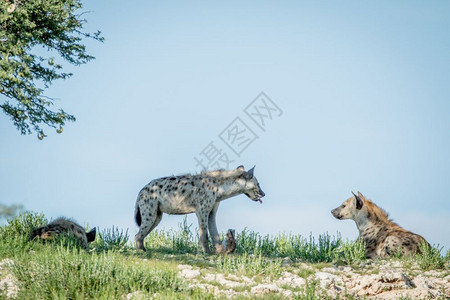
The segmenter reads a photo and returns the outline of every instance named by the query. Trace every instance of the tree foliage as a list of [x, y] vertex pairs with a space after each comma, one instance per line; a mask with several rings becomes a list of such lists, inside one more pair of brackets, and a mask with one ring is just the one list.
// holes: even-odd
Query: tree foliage
[[62, 109], [52, 110], [54, 98], [47, 97], [44, 93], [54, 80], [69, 78], [72, 74], [63, 71], [62, 63], [66, 62], [76, 66], [87, 63], [95, 57], [86, 53], [86, 48], [82, 43], [85, 38], [103, 41], [100, 32], [88, 33], [83, 31], [83, 25], [87, 22], [83, 17], [84, 13], [78, 13], [82, 8], [81, 0], [0, 0], [0, 93], [4, 96], [0, 105], [4, 113], [10, 117], [21, 134], [29, 134], [35, 131], [40, 139], [46, 137], [41, 126], [45, 125], [57, 129], [58, 134], [62, 132], [64, 124], [68, 121], [75, 121], [75, 117], [67, 113]]
[[23, 206], [19, 204], [8, 205], [2, 204], [0, 202], [0, 220], [5, 219], [16, 216], [17, 214], [23, 210]]

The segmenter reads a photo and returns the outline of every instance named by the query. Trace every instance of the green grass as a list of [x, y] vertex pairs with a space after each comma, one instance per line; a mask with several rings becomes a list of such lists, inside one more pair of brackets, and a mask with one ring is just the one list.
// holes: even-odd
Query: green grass
[[95, 250], [99, 252], [110, 250], [119, 251], [124, 251], [128, 249], [128, 240], [129, 242], [128, 230], [124, 232], [113, 226], [111, 229], [102, 230], [98, 233], [98, 237], [95, 241], [91, 243], [90, 248]]
[[[130, 293], [137, 292], [136, 298], [147, 299], [156, 294], [158, 298], [181, 299], [215, 299], [216, 297], [197, 288], [190, 288], [187, 282], [177, 276], [177, 265], [182, 264], [189, 264], [212, 273], [243, 275], [253, 278], [257, 281], [263, 278], [277, 279], [286, 268], [282, 266], [283, 259], [287, 257], [294, 266], [302, 262], [313, 263], [317, 267], [334, 264], [340, 265], [357, 264], [364, 260], [364, 245], [359, 241], [354, 242], [344, 241], [339, 235], [331, 236], [326, 233], [316, 238], [312, 236], [305, 238], [299, 235], [284, 234], [269, 236], [246, 230], [237, 234], [237, 249], [233, 255], [204, 255], [199, 244], [198, 232], [194, 231], [184, 218], [178, 230], [160, 231], [156, 230], [148, 236], [145, 242], [148, 252], [143, 252], [135, 250], [127, 232], [116, 228], [100, 230], [95, 241], [91, 243], [88, 251], [82, 248], [75, 237], [68, 235], [62, 235], [49, 242], [43, 243], [37, 240], [29, 241], [28, 237], [34, 228], [48, 223], [44, 215], [28, 212], [8, 221], [7, 225], [0, 227], [0, 260], [7, 258], [12, 259], [15, 263], [7, 268], [19, 281], [19, 299], [121, 299]], [[450, 251], [443, 255], [438, 247], [428, 247], [422, 245], [422, 254], [407, 258], [399, 258], [405, 261], [415, 262], [422, 270], [441, 269], [450, 269]], [[316, 283], [310, 281], [294, 299], [323, 299], [328, 297], [316, 289]], [[299, 268], [299, 275], [306, 278], [315, 271]], [[265, 299], [281, 299], [280, 295], [268, 295]], [[0, 292], [0, 300], [6, 296]]]
[[[327, 233], [320, 235], [317, 239], [311, 235], [308, 239], [300, 235], [284, 234], [274, 236], [264, 235], [245, 229], [241, 232], [236, 234], [236, 240], [237, 246], [236, 253], [246, 255], [250, 254], [259, 255], [269, 258], [283, 258], [288, 257], [294, 261], [299, 261], [315, 263], [320, 262], [333, 262], [339, 260], [347, 264], [358, 262], [365, 259], [364, 245], [360, 241], [354, 242], [343, 241], [339, 234], [335, 237], [331, 236]], [[187, 225], [185, 218], [183, 222], [179, 226], [179, 230], [160, 231], [156, 230], [147, 237], [145, 244], [147, 248], [168, 253], [183, 253], [198, 254], [202, 251], [199, 245], [198, 233], [191, 230], [191, 225]]]
[[439, 247], [439, 245], [435, 246], [430, 246], [426, 243], [422, 243], [419, 248], [421, 253], [411, 257], [405, 257], [404, 259], [408, 261], [415, 261], [419, 266], [421, 270], [426, 271], [431, 270], [450, 269], [450, 249], [445, 256], [442, 255], [442, 251], [443, 247]]
[[35, 253], [32, 259], [24, 260], [14, 264], [11, 270], [21, 284], [22, 297], [29, 299], [51, 298], [88, 299], [98, 299], [102, 298], [109, 299], [117, 298], [136, 290], [152, 293], [162, 291], [181, 291], [183, 283], [177, 278], [175, 270], [155, 268], [145, 264], [134, 264], [128, 259], [113, 252], [95, 253], [87, 253], [80, 249], [75, 248], [71, 249], [61, 245], [51, 250]]
[[247, 254], [243, 253], [245, 254], [239, 255], [219, 256], [216, 262], [216, 267], [218, 271], [225, 274], [229, 273], [250, 276], [269, 276], [272, 278], [278, 278], [282, 271], [281, 263], [281, 259], [269, 259], [265, 257], [260, 254]]
[[311, 235], [308, 239], [300, 235], [282, 234], [275, 236], [262, 236], [258, 233], [243, 230], [242, 232], [237, 234], [237, 253], [246, 253], [261, 254], [268, 257], [289, 257], [291, 260], [315, 263], [320, 262], [332, 262], [339, 259], [344, 260], [348, 263], [359, 261], [365, 259], [364, 247], [361, 242], [347, 242], [343, 241], [339, 234], [335, 237], [331, 236], [327, 233], [320, 235], [317, 240]]

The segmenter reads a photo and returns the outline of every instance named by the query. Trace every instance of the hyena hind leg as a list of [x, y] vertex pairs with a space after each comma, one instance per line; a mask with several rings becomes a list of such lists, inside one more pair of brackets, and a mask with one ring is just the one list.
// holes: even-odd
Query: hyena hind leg
[[204, 252], [207, 254], [211, 254], [211, 251], [209, 247], [208, 234], [208, 214], [203, 213], [197, 211], [196, 214], [198, 219], [199, 225], [199, 231], [200, 243]]
[[404, 255], [408, 253], [409, 252], [407, 248], [402, 245], [402, 239], [396, 236], [390, 236], [386, 237], [384, 244], [384, 252], [386, 252], [379, 256], [389, 256], [399, 254]]
[[162, 218], [162, 213], [163, 212], [159, 211], [156, 201], [153, 206], [147, 205], [147, 209], [140, 211], [141, 215], [141, 223], [138, 232], [135, 237], [136, 248], [145, 251], [144, 242], [145, 237], [159, 224]]
[[211, 212], [208, 217], [208, 228], [210, 235], [210, 237], [214, 246], [216, 254], [217, 253], [221, 253], [224, 251], [217, 228], [216, 221], [216, 214], [218, 207], [218, 203], [217, 203]]

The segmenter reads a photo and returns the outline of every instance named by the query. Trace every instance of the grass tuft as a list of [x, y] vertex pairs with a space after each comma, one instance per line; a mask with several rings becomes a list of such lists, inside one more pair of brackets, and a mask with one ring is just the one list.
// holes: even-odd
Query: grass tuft
[[428, 245], [425, 241], [419, 245], [420, 253], [416, 255], [416, 260], [420, 268], [425, 271], [435, 269], [443, 269], [449, 261], [448, 258], [448, 252], [446, 256], [442, 256], [441, 254], [443, 247], [436, 246], [436, 247]]
[[261, 275], [270, 276], [274, 278], [278, 276], [282, 273], [281, 259], [269, 259], [265, 257], [261, 254], [248, 254], [223, 256], [219, 256], [216, 262], [216, 267], [219, 271], [223, 273], [244, 274], [250, 276], [259, 276]]
[[128, 243], [129, 240], [128, 231], [119, 230], [118, 228], [113, 226], [111, 229], [107, 229], [103, 230], [97, 234], [95, 241], [91, 243], [90, 247], [97, 251], [124, 251], [129, 248]]

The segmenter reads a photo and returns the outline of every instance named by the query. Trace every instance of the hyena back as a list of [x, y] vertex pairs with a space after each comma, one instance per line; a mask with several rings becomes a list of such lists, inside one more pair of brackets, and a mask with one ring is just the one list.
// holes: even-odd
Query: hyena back
[[96, 232], [96, 228], [93, 228], [90, 232], [86, 233], [82, 227], [72, 220], [64, 217], [61, 217], [56, 219], [48, 224], [44, 226], [34, 229], [30, 236], [30, 240], [36, 237], [43, 240], [51, 239], [58, 235], [62, 233], [70, 233], [77, 237], [81, 243], [84, 248], [87, 248], [89, 243], [95, 240]]
[[367, 257], [372, 258], [378, 256], [383, 257], [398, 253], [399, 251], [404, 255], [408, 255], [420, 252], [419, 245], [424, 242], [429, 245], [425, 239], [421, 236], [406, 230], [401, 227], [388, 218], [388, 214], [382, 209], [358, 192], [358, 195], [353, 194], [354, 196], [348, 199], [340, 206], [331, 211], [334, 217], [341, 220], [346, 219], [350, 219], [354, 220], [358, 228], [360, 237], [365, 243]]
[[166, 177], [153, 180], [139, 192], [135, 207], [135, 219], [140, 229], [135, 237], [136, 247], [145, 251], [143, 242], [145, 237], [160, 223], [163, 213], [177, 215], [195, 213], [199, 223], [199, 232], [201, 245], [205, 253], [211, 253], [208, 244], [208, 229], [216, 252], [221, 252], [222, 248], [216, 224], [216, 215], [220, 201], [243, 193], [252, 200], [262, 202], [261, 199], [264, 195], [254, 174], [254, 167], [247, 172], [242, 165], [233, 170], [220, 170], [205, 172], [195, 175], [190, 174], [179, 176]]

